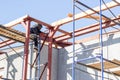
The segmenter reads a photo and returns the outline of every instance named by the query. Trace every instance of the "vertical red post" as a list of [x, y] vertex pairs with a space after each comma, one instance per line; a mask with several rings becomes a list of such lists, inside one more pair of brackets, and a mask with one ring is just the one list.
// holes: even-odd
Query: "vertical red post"
[[23, 65], [23, 69], [22, 80], [27, 80], [27, 72], [28, 64], [28, 60], [29, 48], [29, 44], [30, 30], [30, 21], [25, 21], [27, 22], [21, 23], [25, 26], [26, 30], [26, 37], [24, 47], [24, 56]]
[[[47, 80], [51, 80], [51, 73], [52, 61], [52, 36], [49, 36], [49, 40], [48, 49], [48, 62], [47, 75]], [[50, 33], [48, 34], [51, 34], [51, 30]]]
[[47, 75], [47, 80], [51, 80], [51, 76], [52, 66], [52, 47], [53, 41], [53, 37], [55, 33], [58, 29], [60, 26], [55, 26], [54, 28], [50, 29], [49, 34], [49, 40], [48, 44], [49, 42], [48, 47], [48, 62]]

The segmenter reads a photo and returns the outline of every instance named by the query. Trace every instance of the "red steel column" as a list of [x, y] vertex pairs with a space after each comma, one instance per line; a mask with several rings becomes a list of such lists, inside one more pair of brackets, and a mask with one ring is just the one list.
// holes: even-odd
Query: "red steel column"
[[25, 26], [26, 30], [26, 37], [24, 47], [24, 56], [23, 65], [23, 69], [22, 80], [27, 80], [27, 71], [28, 65], [28, 61], [29, 47], [29, 43], [30, 29], [30, 21], [27, 21], [22, 24]]
[[[48, 44], [49, 42], [48, 47], [48, 62], [47, 75], [47, 80], [51, 80], [51, 72], [52, 60], [52, 36], [49, 37], [49, 41]], [[48, 34], [51, 34], [51, 30], [50, 33]]]
[[53, 41], [53, 37], [55, 33], [58, 29], [60, 26], [56, 26], [52, 29], [50, 29], [49, 34], [48, 48], [48, 62], [47, 75], [47, 80], [51, 80], [51, 76], [52, 66], [52, 47]]

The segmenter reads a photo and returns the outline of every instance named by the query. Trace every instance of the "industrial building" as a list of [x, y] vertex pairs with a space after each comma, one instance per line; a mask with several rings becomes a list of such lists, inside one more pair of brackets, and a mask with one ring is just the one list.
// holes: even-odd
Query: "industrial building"
[[[113, 0], [107, 3], [103, 3], [105, 2], [101, 0], [99, 0], [100, 4], [95, 7], [90, 7], [90, 5], [86, 3], [83, 3], [79, 0], [74, 0], [73, 3], [73, 13], [68, 13], [67, 17], [56, 21], [50, 24], [46, 22], [36, 19], [29, 15], [24, 16], [14, 20], [4, 25], [0, 25], [0, 80], [120, 80], [120, 53], [119, 55], [120, 49], [119, 50], [120, 45], [120, 14], [119, 16], [120, 8], [120, 1], [118, 0]], [[33, 36], [31, 35], [30, 34], [30, 27], [35, 23], [42, 24], [45, 29], [44, 31], [43, 29], [43, 34], [40, 34], [40, 36], [38, 51], [35, 51], [34, 48]], [[76, 25], [81, 25], [80, 23], [81, 22], [85, 22], [90, 24], [86, 24], [82, 25], [84, 27], [77, 28], [76, 30]], [[72, 31], [68, 31], [61, 28], [66, 26], [70, 26], [67, 28], [71, 28]], [[24, 28], [24, 31], [18, 30], [15, 27]], [[82, 6], [87, 9], [86, 10], [82, 10], [80, 6]], [[116, 13], [113, 13], [113, 10], [117, 10]], [[110, 12], [112, 16], [107, 16]], [[81, 13], [78, 13], [80, 9]]]

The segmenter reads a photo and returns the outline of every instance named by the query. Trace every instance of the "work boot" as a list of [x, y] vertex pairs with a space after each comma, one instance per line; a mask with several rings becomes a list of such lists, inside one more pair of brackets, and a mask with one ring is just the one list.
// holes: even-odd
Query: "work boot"
[[38, 51], [38, 48], [36, 47], [33, 48], [35, 49], [33, 50]]

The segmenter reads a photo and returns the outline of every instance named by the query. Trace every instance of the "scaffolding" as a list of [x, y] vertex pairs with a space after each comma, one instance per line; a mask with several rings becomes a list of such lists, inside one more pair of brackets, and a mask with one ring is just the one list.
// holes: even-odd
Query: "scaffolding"
[[[103, 53], [103, 30], [104, 28], [103, 23], [104, 25], [103, 20], [108, 20], [110, 21], [106, 23], [105, 27], [108, 27], [111, 23], [112, 22], [118, 25], [120, 25], [119, 22], [119, 19], [118, 21], [118, 22], [117, 22], [113, 20], [112, 20], [108, 17], [103, 14], [102, 13], [103, 8], [102, 1], [106, 7], [107, 7], [107, 3], [106, 5], [105, 2], [103, 0], [99, 0], [99, 8], [98, 10], [100, 11], [96, 11], [96, 10], [91, 8], [85, 4], [78, 0], [73, 0], [73, 53], [72, 57], [73, 55], [72, 68], [72, 80], [76, 80], [75, 75], [76, 77], [75, 72], [75, 70], [79, 70], [84, 72], [86, 71], [82, 70], [76, 67], [76, 63], [77, 64], [90, 68], [97, 70], [101, 72], [101, 80], [103, 80], [107, 77], [104, 77], [104, 72], [110, 74], [119, 76], [119, 71], [106, 71], [105, 69], [115, 68], [120, 66], [119, 61], [115, 60], [109, 60], [104, 58]], [[77, 57], [77, 53], [75, 51], [75, 27], [76, 19], [75, 21], [76, 15], [75, 16], [76, 11], [76, 8], [83, 11], [84, 13], [88, 15], [87, 18], [92, 18], [96, 20], [99, 19], [99, 38], [98, 36], [99, 40], [99, 46], [101, 47], [96, 47], [100, 49], [100, 53], [93, 57], [81, 59], [75, 60], [75, 57]], [[86, 12], [81, 9], [81, 8], [77, 6], [77, 4], [81, 5], [89, 9], [88, 11], [90, 10], [94, 12], [100, 16], [98, 17], [94, 16], [90, 15], [89, 16], [87, 10]], [[98, 63], [87, 64], [89, 63], [86, 64], [82, 62], [92, 60], [94, 59], [99, 59], [99, 61], [95, 61]], [[81, 51], [79, 52], [83, 52], [87, 51], [86, 52], [93, 49], [96, 49], [97, 48], [92, 48], [92, 49], [86, 50]], [[111, 10], [108, 7], [109, 11]], [[88, 29], [88, 28], [89, 27], [85, 28]], [[87, 73], [88, 73], [90, 72], [85, 72]], [[115, 15], [114, 17], [116, 17]], [[90, 26], [89, 28], [91, 28]]]
[[[43, 40], [41, 47], [39, 48], [39, 52], [36, 57], [33, 64], [32, 62], [30, 65], [34, 66], [34, 65], [40, 54], [40, 52], [42, 48], [45, 43], [48, 45], [48, 62], [42, 65], [44, 66], [43, 70], [40, 71], [42, 72], [41, 74], [37, 73], [41, 76], [36, 76], [39, 77], [39, 80], [42, 78], [43, 72], [44, 74], [46, 67], [47, 69], [47, 74], [46, 78], [47, 80], [51, 80], [51, 76], [52, 56], [52, 47], [56, 47], [56, 48], [69, 46], [72, 45], [73, 45], [73, 53], [75, 52], [75, 47], [74, 45], [80, 43], [99, 38], [99, 34], [98, 34], [95, 36], [89, 36], [93, 38], [91, 38], [87, 37], [87, 39], [75, 40], [75, 36], [76, 37], [91, 33], [99, 30], [102, 31], [102, 29], [109, 28], [107, 27], [112, 26], [119, 25], [119, 21], [120, 19], [119, 15], [114, 18], [109, 18], [98, 11], [103, 11], [104, 11], [108, 9], [108, 8], [112, 8], [118, 6], [119, 6], [120, 2], [118, 1], [112, 1], [106, 4], [106, 7], [105, 5], [101, 5], [101, 1], [100, 4], [100, 10], [99, 9], [99, 7], [91, 8], [88, 6], [77, 0], [73, 0], [73, 18], [72, 15], [60, 20], [56, 21], [51, 24], [46, 23], [29, 16], [30, 15], [26, 15], [13, 21], [9, 23], [4, 25], [0, 25], [0, 36], [7, 38], [7, 39], [1, 42], [0, 43], [0, 48], [7, 46], [14, 43], [19, 42], [24, 44], [24, 53], [23, 64], [23, 68], [22, 72], [23, 72], [22, 76], [22, 80], [27, 80], [28, 62], [29, 47], [29, 43], [34, 39], [32, 38], [34, 37], [30, 36], [30, 30], [31, 22], [33, 22], [38, 23], [43, 25], [49, 30], [49, 34], [46, 36], [45, 37], [46, 33], [40, 34], [41, 38], [42, 42]], [[112, 73], [104, 70], [105, 68], [107, 69], [112, 67], [116, 67], [120, 66], [120, 61], [116, 60], [108, 60], [104, 58], [103, 57], [103, 52], [102, 45], [103, 47], [102, 41], [102, 37], [103, 33], [101, 31], [100, 33], [100, 41], [101, 47], [100, 45], [101, 54], [98, 56], [90, 58], [85, 59], [81, 59], [77, 61], [75, 61], [75, 54], [73, 54], [72, 74], [72, 80], [75, 80], [75, 65], [76, 63], [87, 67], [96, 69], [100, 71], [101, 69], [101, 80], [104, 80], [104, 72], [108, 73]], [[91, 18], [97, 20], [101, 20], [100, 23], [99, 22], [79, 29], [75, 30], [75, 21], [76, 21], [83, 18]], [[71, 22], [73, 22], [73, 31], [71, 32], [66, 31], [62, 29], [60, 29], [61, 26]], [[92, 64], [84, 64], [80, 62], [87, 60], [93, 59], [96, 58], [100, 59], [101, 63], [101, 66], [100, 63]], [[89, 9], [85, 11], [77, 14], [75, 12], [75, 8], [76, 6], [79, 10], [80, 8], [74, 4], [76, 3], [84, 6]], [[24, 27], [26, 31], [24, 32], [19, 31], [14, 29], [13, 27], [21, 23]], [[120, 75], [120, 70], [112, 72], [113, 73], [111, 74]], [[63, 34], [56, 36], [55, 34], [58, 32], [62, 33]], [[72, 39], [73, 37], [73, 42], [67, 41], [70, 39]], [[92, 14], [97, 14], [101, 16], [99, 17], [95, 15], [94, 15]], [[30, 77], [31, 79], [32, 72], [31, 70], [30, 73]], [[4, 54], [4, 52], [0, 51], [0, 54]], [[31, 55], [33, 52], [31, 49]], [[104, 21], [102, 21], [103, 18]], [[105, 61], [105, 62], [102, 61], [106, 60]], [[113, 31], [116, 32], [118, 31]], [[32, 49], [32, 45], [31, 48]], [[31, 59], [32, 61], [32, 58]]]

